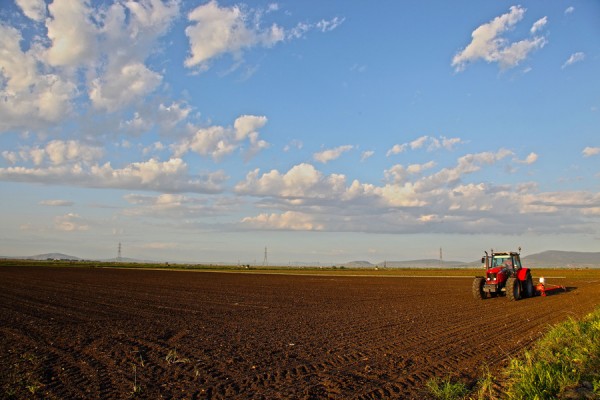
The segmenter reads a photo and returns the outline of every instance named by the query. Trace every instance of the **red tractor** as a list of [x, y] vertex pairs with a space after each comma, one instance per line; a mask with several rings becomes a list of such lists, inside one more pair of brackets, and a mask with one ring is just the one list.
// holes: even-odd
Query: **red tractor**
[[490, 297], [496, 297], [504, 293], [509, 300], [514, 301], [524, 298], [532, 297], [536, 294], [530, 270], [521, 266], [520, 253], [521, 247], [518, 252], [494, 252], [493, 249], [489, 255], [486, 251], [484, 257], [482, 257], [482, 264], [485, 264], [486, 272], [486, 277], [476, 277], [473, 282], [472, 287], [472, 292], [475, 299], [484, 299]]

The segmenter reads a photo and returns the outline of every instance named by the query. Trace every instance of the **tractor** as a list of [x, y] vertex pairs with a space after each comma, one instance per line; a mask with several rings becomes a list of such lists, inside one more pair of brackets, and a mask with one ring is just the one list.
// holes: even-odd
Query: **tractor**
[[536, 293], [530, 270], [522, 267], [520, 256], [521, 247], [518, 252], [496, 252], [492, 249], [490, 254], [485, 250], [485, 256], [480, 260], [486, 269], [486, 277], [476, 277], [473, 282], [472, 287], [472, 292], [475, 299], [485, 299], [489, 297], [496, 297], [503, 294], [511, 301], [515, 301], [524, 298], [533, 297]]

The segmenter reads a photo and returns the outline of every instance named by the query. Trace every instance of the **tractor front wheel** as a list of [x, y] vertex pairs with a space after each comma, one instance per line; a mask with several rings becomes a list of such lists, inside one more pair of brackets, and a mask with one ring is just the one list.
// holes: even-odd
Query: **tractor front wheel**
[[482, 300], [486, 298], [487, 297], [485, 291], [484, 293], [483, 287], [485, 283], [485, 279], [481, 277], [476, 277], [473, 282], [472, 285], [472, 289], [473, 297], [477, 300]]
[[521, 298], [521, 288], [519, 280], [513, 277], [507, 279], [506, 286], [506, 293], [507, 297], [510, 301], [514, 301], [522, 299]]

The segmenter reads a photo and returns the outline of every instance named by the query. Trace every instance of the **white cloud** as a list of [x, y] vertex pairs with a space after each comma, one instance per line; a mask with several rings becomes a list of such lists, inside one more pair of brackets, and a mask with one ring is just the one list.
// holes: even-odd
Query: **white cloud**
[[204, 196], [200, 197], [169, 193], [164, 193], [157, 196], [142, 194], [129, 194], [123, 197], [129, 203], [134, 206], [123, 210], [122, 214], [129, 217], [144, 216], [149, 216], [155, 218], [164, 218], [168, 219], [179, 218], [184, 218], [189, 219], [220, 215], [231, 212], [239, 207], [239, 202], [225, 198], [218, 198]]
[[17, 163], [19, 157], [17, 152], [10, 151], [4, 150], [6, 151], [2, 151], [2, 155], [4, 159], [8, 161], [9, 163], [13, 165]]
[[46, 21], [46, 25], [48, 38], [51, 42], [51, 46], [47, 50], [47, 60], [50, 65], [57, 66], [79, 66], [80, 64], [92, 61], [95, 57], [98, 49], [97, 42], [97, 27], [91, 22], [92, 18], [93, 10], [89, 7], [87, 2], [69, 1], [56, 1], [51, 3], [48, 7], [50, 17]]
[[145, 64], [146, 60], [158, 47], [157, 39], [165, 33], [179, 13], [179, 1], [150, 0], [115, 2], [109, 6], [92, 3], [88, 1], [54, 1], [49, 4], [47, 10], [44, 1], [20, 0], [18, 4], [26, 15], [35, 21], [44, 22], [46, 35], [32, 38], [26, 51], [21, 50], [20, 43], [23, 39], [21, 31], [0, 22], [0, 65], [2, 84], [0, 88], [0, 96], [4, 101], [0, 111], [0, 130], [49, 128], [48, 123], [57, 123], [70, 117], [76, 103], [85, 105], [84, 95], [88, 95], [91, 102], [97, 109], [113, 112], [130, 105], [154, 91], [162, 82], [162, 74], [152, 70]]
[[67, 141], [53, 140], [46, 145], [45, 151], [52, 164], [56, 165], [60, 165], [66, 162], [80, 161], [88, 164], [97, 161], [103, 154], [103, 150], [99, 147], [85, 145], [73, 140]]
[[546, 16], [543, 17], [535, 22], [530, 30], [531, 34], [535, 34], [544, 28], [548, 21]]
[[288, 152], [293, 148], [297, 149], [299, 150], [303, 148], [303, 142], [299, 140], [295, 139], [290, 142], [290, 143], [285, 145], [283, 149], [284, 152]]
[[[573, 216], [600, 215], [600, 195], [587, 193], [539, 193], [535, 183], [516, 183], [495, 185], [476, 182], [464, 183], [463, 178], [514, 155], [511, 150], [501, 149], [494, 152], [467, 154], [458, 158], [456, 165], [426, 174], [436, 165], [433, 161], [423, 164], [413, 164], [406, 167], [399, 165], [385, 171], [387, 182], [381, 186], [353, 181], [348, 183], [345, 176], [335, 174], [325, 175], [309, 164], [298, 164], [287, 172], [271, 171], [261, 174], [258, 169], [251, 172], [235, 188], [236, 194], [258, 197], [257, 207], [269, 207], [270, 211], [242, 219], [242, 225], [255, 229], [285, 229], [333, 231], [415, 233], [421, 232], [458, 233], [484, 233], [492, 230], [497, 234], [512, 234], [516, 230], [540, 233], [552, 233], [558, 225], [563, 232], [577, 232], [590, 229], [573, 220]], [[536, 156], [531, 152], [523, 162], [533, 162]]]
[[324, 229], [323, 225], [314, 221], [314, 217], [310, 215], [302, 213], [289, 211], [283, 213], [279, 214], [274, 213], [270, 214], [264, 213], [254, 217], [246, 217], [242, 219], [241, 224], [257, 229], [288, 230], [319, 231]]
[[366, 151], [363, 151], [361, 154], [361, 161], [363, 162], [374, 155], [375, 153], [374, 151], [370, 150]]
[[423, 147], [428, 138], [428, 136], [421, 136], [421, 137], [409, 143], [409, 145], [412, 150], [419, 149]]
[[0, 22], [0, 74], [0, 96], [3, 100], [0, 110], [0, 130], [9, 130], [14, 128], [29, 127], [34, 128], [43, 126], [48, 122], [56, 122], [70, 113], [72, 100], [76, 94], [76, 85], [54, 73], [43, 73], [38, 66], [40, 56], [36, 46], [34, 46], [24, 53], [19, 46], [22, 39], [21, 33], [14, 28], [5, 25]]
[[585, 54], [582, 52], [576, 52], [571, 55], [567, 61], [563, 64], [561, 68], [563, 69], [576, 63], [579, 62], [583, 61], [585, 58]]
[[564, 13], [567, 14], [572, 14], [575, 10], [576, 9], [572, 6], [570, 6], [566, 9], [565, 9]]
[[523, 160], [515, 159], [514, 161], [521, 164], [531, 165], [537, 161], [539, 157], [536, 153], [532, 152]]
[[39, 166], [43, 164], [46, 159], [53, 165], [57, 166], [67, 163], [78, 163], [91, 164], [101, 158], [104, 153], [101, 147], [87, 145], [75, 140], [66, 141], [56, 140], [52, 140], [43, 147], [27, 148], [22, 149], [19, 153], [20, 159], [24, 161], [32, 161], [34, 165]]
[[407, 144], [395, 144], [392, 148], [387, 151], [386, 156], [388, 157], [392, 155], [396, 155], [401, 153], [405, 151], [407, 146]]
[[232, 153], [239, 148], [247, 141], [248, 147], [246, 151], [246, 157], [252, 157], [258, 152], [270, 146], [266, 141], [259, 139], [259, 134], [256, 130], [263, 127], [267, 123], [267, 118], [263, 116], [242, 115], [236, 119], [233, 127], [212, 126], [198, 129], [192, 136], [170, 146], [177, 158], [190, 151], [195, 152], [203, 156], [209, 156], [216, 161], [220, 161], [224, 157]]
[[60, 231], [69, 232], [73, 232], [86, 231], [90, 229], [89, 223], [83, 219], [80, 215], [72, 213], [67, 214], [62, 216], [55, 217], [55, 229]]
[[[513, 28], [518, 22], [522, 20], [526, 10], [519, 6], [512, 6], [509, 12], [495, 18], [491, 21], [480, 26], [472, 32], [472, 41], [461, 51], [456, 54], [453, 59], [451, 64], [457, 72], [463, 71], [469, 63], [482, 59], [490, 63], [498, 63], [502, 69], [511, 68], [517, 65], [526, 58], [531, 51], [544, 47], [546, 40], [543, 36], [536, 36], [516, 42], [510, 42], [500, 35]], [[536, 21], [531, 30], [532, 34], [536, 33], [546, 22], [545, 17]]]
[[[235, 191], [240, 194], [261, 195], [274, 195], [286, 197], [309, 197], [318, 192], [318, 187], [323, 186], [327, 179], [310, 164], [303, 163], [295, 166], [289, 170], [286, 174], [281, 174], [276, 170], [272, 170], [259, 177], [259, 170], [257, 169], [248, 173], [244, 182], [238, 183], [235, 187]], [[330, 187], [332, 185], [325, 185]]]
[[443, 148], [449, 151], [453, 150], [456, 145], [463, 143], [463, 141], [459, 138], [448, 138], [441, 136], [438, 138], [424, 135], [408, 143], [400, 144], [396, 144], [385, 154], [387, 156], [399, 154], [405, 151], [409, 148], [412, 150], [417, 150], [427, 146], [427, 151], [434, 151]]
[[424, 164], [412, 164], [407, 167], [402, 166], [404, 165], [398, 164], [393, 166], [389, 169], [384, 171], [384, 174], [387, 180], [395, 184], [405, 184], [410, 176], [419, 175], [425, 171], [435, 167], [436, 163], [434, 161], [430, 161]]
[[584, 157], [591, 157], [600, 154], [600, 147], [585, 147], [582, 153]]
[[16, 0], [16, 4], [20, 7], [23, 13], [29, 18], [37, 22], [43, 22], [47, 14], [47, 10], [46, 5], [44, 0]]
[[340, 26], [345, 20], [344, 18], [334, 17], [333, 19], [329, 20], [322, 20], [317, 23], [316, 24], [316, 28], [323, 32], [328, 32], [333, 30]]
[[30, 182], [100, 188], [112, 188], [134, 190], [147, 190], [163, 192], [182, 192], [213, 193], [220, 192], [222, 183], [227, 177], [222, 171], [218, 171], [200, 176], [189, 176], [187, 163], [178, 158], [173, 158], [164, 162], [153, 159], [143, 162], [131, 163], [120, 169], [113, 168], [109, 162], [102, 165], [96, 164], [89, 166], [81, 163], [54, 165], [44, 168], [28, 168], [19, 166], [6, 168], [0, 168], [0, 180], [18, 182]]
[[57, 200], [46, 200], [40, 201], [40, 205], [50, 206], [53, 207], [69, 207], [75, 204], [71, 201], [64, 200], [60, 200], [56, 199]]
[[147, 95], [152, 92], [159, 86], [162, 81], [161, 75], [148, 69], [144, 64], [135, 62], [123, 65], [120, 65], [113, 69], [109, 69], [104, 75], [93, 80], [90, 85], [89, 92], [89, 96], [95, 108], [112, 112], [120, 109]]
[[321, 152], [315, 153], [313, 156], [314, 160], [324, 163], [335, 160], [341, 156], [345, 152], [352, 150], [355, 147], [351, 145], [344, 145], [331, 149], [325, 150]]
[[228, 53], [239, 59], [244, 49], [259, 45], [269, 47], [284, 40], [285, 36], [282, 28], [275, 24], [268, 28], [260, 28], [259, 21], [250, 27], [247, 22], [253, 20], [252, 16], [247, 14], [240, 6], [221, 7], [213, 0], [192, 10], [188, 15], [188, 20], [194, 24], [187, 27], [185, 32], [190, 42], [190, 55], [185, 61], [185, 67], [199, 67], [203, 69], [208, 68], [207, 63], [210, 59]]
[[268, 5], [266, 11], [249, 9], [236, 5], [229, 7], [221, 7], [216, 0], [212, 0], [192, 10], [188, 15], [188, 20], [192, 23], [184, 30], [190, 42], [190, 54], [184, 63], [187, 68], [197, 68], [201, 71], [208, 70], [210, 61], [226, 54], [232, 55], [235, 61], [240, 62], [244, 51], [254, 47], [260, 46], [268, 48], [286, 40], [301, 38], [309, 31], [317, 29], [322, 32], [329, 32], [337, 28], [344, 22], [343, 18], [336, 17], [329, 20], [322, 20], [316, 23], [309, 23], [301, 22], [291, 29], [286, 29], [276, 24], [266, 27], [261, 26], [263, 13], [269, 14], [276, 11], [280, 8], [275, 4]]

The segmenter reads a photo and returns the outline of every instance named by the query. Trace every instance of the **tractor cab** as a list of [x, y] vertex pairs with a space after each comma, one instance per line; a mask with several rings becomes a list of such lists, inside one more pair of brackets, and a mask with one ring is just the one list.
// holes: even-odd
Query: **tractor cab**
[[[515, 252], [503, 252], [499, 253], [493, 253], [489, 257], [488, 263], [486, 266], [486, 276], [496, 278], [499, 274], [504, 275], [507, 277], [514, 276], [521, 268], [520, 254]], [[482, 263], [486, 263], [485, 257]]]

